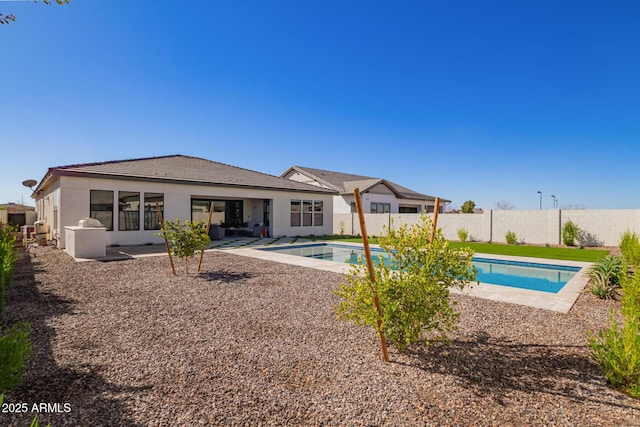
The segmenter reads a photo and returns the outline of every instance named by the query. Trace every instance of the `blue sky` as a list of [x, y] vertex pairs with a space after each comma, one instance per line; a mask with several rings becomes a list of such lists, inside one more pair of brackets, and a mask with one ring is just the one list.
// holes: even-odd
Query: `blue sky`
[[487, 210], [503, 199], [519, 209], [539, 209], [538, 191], [543, 191], [543, 208], [552, 208], [551, 193], [557, 196], [560, 207], [581, 206], [592, 209], [640, 207], [640, 25], [640, 1], [416, 1], [394, 2], [366, 1], [249, 1], [73, 0], [66, 6], [0, 1], [0, 13], [16, 15], [18, 21], [0, 27], [0, 117], [2, 165], [0, 172], [0, 202], [30, 200], [30, 191], [20, 185], [24, 179], [41, 179], [49, 166], [173, 154], [197, 156], [277, 175], [293, 164], [386, 178], [421, 192], [450, 199], [455, 207], [470, 199]]

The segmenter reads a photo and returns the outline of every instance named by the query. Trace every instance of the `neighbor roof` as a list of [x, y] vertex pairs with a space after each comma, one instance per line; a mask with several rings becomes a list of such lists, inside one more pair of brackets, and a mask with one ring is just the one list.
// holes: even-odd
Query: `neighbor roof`
[[22, 204], [9, 202], [9, 203], [4, 204], [0, 204], [0, 209], [2, 209], [7, 210], [9, 214], [19, 214], [24, 213], [28, 211], [35, 211], [35, 207], [30, 206]]
[[[417, 192], [388, 180], [385, 179], [319, 169], [300, 166], [292, 166], [280, 176], [285, 176], [291, 172], [295, 171], [317, 181], [321, 184], [342, 194], [351, 194], [355, 188], [359, 188], [360, 192], [365, 192], [379, 184], [386, 185], [399, 199], [428, 200], [432, 200], [436, 197]], [[441, 199], [444, 202], [450, 202], [449, 200]]]
[[37, 186], [34, 193], [41, 189], [51, 176], [78, 176], [159, 181], [175, 183], [201, 184], [223, 186], [230, 186], [321, 193], [334, 193], [336, 191], [289, 180], [284, 178], [209, 160], [201, 158], [182, 155], [165, 156], [70, 165], [50, 168], [45, 176]]

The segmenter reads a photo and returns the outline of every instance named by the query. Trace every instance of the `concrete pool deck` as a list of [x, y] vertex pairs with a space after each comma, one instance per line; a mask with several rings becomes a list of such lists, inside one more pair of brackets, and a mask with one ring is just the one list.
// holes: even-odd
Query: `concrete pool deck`
[[[492, 259], [578, 267], [582, 269], [556, 294], [545, 292], [484, 283], [476, 284], [464, 290], [452, 289], [452, 293], [460, 293], [471, 296], [565, 313], [569, 311], [588, 282], [586, 274], [586, 269], [591, 263], [571, 261], [475, 253], [475, 256]], [[228, 249], [227, 252], [255, 258], [345, 274], [350, 270], [351, 265], [347, 263], [323, 260], [262, 250], [258, 247], [246, 248]], [[339, 244], [345, 246], [352, 246], [362, 248], [361, 244], [341, 242]], [[283, 247], [291, 247], [291, 244], [269, 246], [270, 248]], [[317, 241], [312, 244], [334, 243]], [[371, 245], [372, 248], [378, 245]]]

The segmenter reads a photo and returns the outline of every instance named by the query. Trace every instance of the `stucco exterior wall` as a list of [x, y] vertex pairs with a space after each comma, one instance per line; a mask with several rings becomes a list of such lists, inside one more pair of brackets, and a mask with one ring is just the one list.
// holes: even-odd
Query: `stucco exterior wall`
[[[333, 194], [317, 194], [302, 192], [219, 187], [184, 184], [173, 184], [115, 179], [82, 178], [62, 176], [54, 184], [53, 188], [59, 189], [59, 215], [58, 226], [53, 232], [57, 233], [59, 247], [65, 248], [63, 226], [76, 226], [79, 220], [90, 215], [90, 190], [105, 190], [114, 192], [114, 200], [113, 231], [107, 231], [108, 245], [136, 245], [150, 243], [163, 243], [162, 239], [156, 235], [157, 230], [138, 230], [118, 231], [118, 191], [140, 192], [142, 204], [145, 192], [164, 193], [164, 218], [170, 220], [191, 218], [191, 198], [208, 197], [227, 199], [244, 199], [243, 214], [244, 222], [262, 222], [263, 208], [263, 199], [271, 200], [270, 234], [274, 236], [289, 235], [320, 235], [333, 233], [332, 211], [333, 207]], [[290, 227], [290, 200], [319, 200], [323, 202], [323, 225], [312, 227]], [[46, 198], [53, 190], [40, 194], [36, 202], [39, 218], [52, 225], [53, 217], [53, 207], [49, 208]]]
[[[400, 206], [409, 206], [418, 208], [418, 212], [422, 212], [427, 201], [422, 202], [417, 200], [398, 199], [392, 194], [371, 193], [367, 192], [362, 194], [363, 205], [365, 213], [371, 213], [371, 203], [389, 203], [391, 213], [398, 213]], [[334, 196], [334, 214], [351, 214], [351, 204], [356, 202], [353, 194], [346, 194], [344, 195], [338, 195]], [[429, 206], [433, 206], [432, 201]]]

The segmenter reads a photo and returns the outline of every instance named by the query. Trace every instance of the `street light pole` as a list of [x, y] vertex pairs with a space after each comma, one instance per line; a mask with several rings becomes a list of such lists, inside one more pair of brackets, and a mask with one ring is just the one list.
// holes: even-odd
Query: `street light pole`
[[556, 206], [556, 197], [555, 195], [551, 195], [551, 196], [553, 200], [553, 207], [555, 210]]
[[542, 193], [541, 191], [537, 191], [537, 192], [539, 195], [539, 201], [540, 199], [539, 203], [540, 205], [539, 209], [542, 210]]

